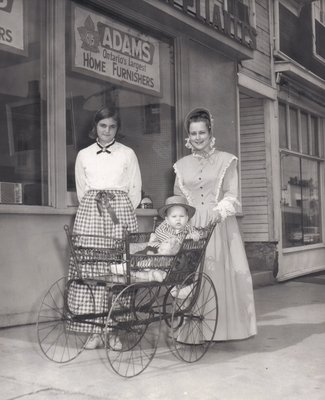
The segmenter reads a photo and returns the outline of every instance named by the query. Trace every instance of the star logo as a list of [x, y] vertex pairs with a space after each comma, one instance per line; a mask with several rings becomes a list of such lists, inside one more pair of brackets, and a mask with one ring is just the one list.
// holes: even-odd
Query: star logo
[[99, 45], [99, 33], [95, 30], [95, 26], [90, 16], [88, 16], [85, 21], [84, 26], [77, 28], [81, 39], [82, 40], [82, 44], [81, 48], [87, 51], [92, 51], [90, 52], [98, 53], [99, 51], [98, 47]]

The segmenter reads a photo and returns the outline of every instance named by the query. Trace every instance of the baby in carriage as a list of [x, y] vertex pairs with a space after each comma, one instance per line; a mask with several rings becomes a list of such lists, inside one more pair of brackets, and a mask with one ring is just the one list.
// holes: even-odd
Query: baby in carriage
[[158, 210], [158, 213], [164, 220], [156, 229], [154, 233], [151, 235], [147, 250], [147, 254], [176, 254], [179, 249], [176, 244], [180, 245], [185, 238], [196, 240], [199, 240], [200, 236], [196, 228], [191, 225], [189, 221], [193, 216], [195, 212], [195, 208], [189, 205], [184, 197], [180, 196], [172, 196], [166, 199], [165, 205]]
[[[180, 196], [172, 196], [166, 199], [165, 205], [158, 210], [158, 213], [164, 220], [151, 235], [148, 245], [144, 250], [137, 252], [137, 254], [158, 255], [173, 255], [177, 254], [184, 239], [192, 239], [196, 241], [200, 240], [200, 235], [197, 229], [190, 224], [189, 221], [193, 216], [195, 212], [195, 208], [189, 205], [184, 197]], [[145, 269], [142, 271], [137, 271], [134, 276], [138, 279], [162, 281], [166, 275], [165, 271], [157, 269], [150, 269], [150, 264], [145, 265], [146, 261], [140, 261], [141, 265]], [[150, 263], [150, 258], [148, 258], [148, 263]]]
[[[133, 254], [140, 256], [136, 262], [136, 269], [131, 267], [131, 277], [138, 281], [155, 281], [162, 282], [166, 276], [166, 271], [158, 268], [153, 268], [154, 259], [149, 255], [165, 256], [172, 256], [177, 254], [184, 239], [192, 239], [197, 242], [200, 238], [199, 231], [189, 223], [195, 212], [195, 208], [189, 205], [184, 197], [180, 196], [170, 196], [166, 201], [164, 206], [158, 209], [158, 213], [164, 220], [155, 230], [151, 235], [148, 244], [143, 250], [137, 251]], [[111, 264], [111, 272], [118, 275], [125, 273], [125, 264]], [[170, 266], [170, 259], [166, 258], [166, 260], [159, 260], [165, 263]], [[145, 256], [147, 255], [150, 257], [140, 257], [141, 255]]]

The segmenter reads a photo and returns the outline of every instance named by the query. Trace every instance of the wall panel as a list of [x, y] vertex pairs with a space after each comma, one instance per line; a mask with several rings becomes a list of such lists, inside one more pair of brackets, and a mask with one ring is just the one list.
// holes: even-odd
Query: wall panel
[[241, 178], [242, 204], [243, 216], [241, 223], [241, 228], [244, 240], [247, 242], [252, 241], [265, 241], [269, 240], [268, 210], [268, 200], [266, 170], [265, 138], [264, 115], [264, 107], [263, 100], [250, 97], [240, 93], [240, 138]]

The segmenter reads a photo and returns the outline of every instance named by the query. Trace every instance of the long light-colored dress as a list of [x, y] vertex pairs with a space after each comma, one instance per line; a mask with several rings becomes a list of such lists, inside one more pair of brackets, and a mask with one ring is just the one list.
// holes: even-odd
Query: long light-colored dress
[[190, 204], [196, 208], [196, 212], [191, 221], [195, 227], [206, 226], [212, 218], [214, 208], [220, 211], [223, 221], [217, 225], [207, 247], [204, 270], [211, 278], [217, 290], [219, 310], [218, 323], [214, 340], [228, 340], [243, 339], [256, 334], [256, 320], [252, 281], [245, 251], [235, 215], [238, 208], [238, 186], [237, 159], [234, 155], [224, 152], [216, 151], [207, 158], [194, 154], [186, 156], [175, 163], [174, 168], [176, 175], [174, 193], [184, 195]]

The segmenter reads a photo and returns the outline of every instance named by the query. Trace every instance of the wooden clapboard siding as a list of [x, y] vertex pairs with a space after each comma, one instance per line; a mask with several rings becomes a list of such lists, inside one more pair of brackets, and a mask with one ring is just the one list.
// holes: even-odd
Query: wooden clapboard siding
[[269, 240], [268, 238], [268, 234], [264, 233], [255, 233], [251, 234], [249, 233], [245, 233], [245, 239], [243, 239], [247, 242], [265, 242]]
[[266, 187], [266, 180], [265, 178], [251, 179], [243, 179], [243, 177], [241, 181], [242, 183], [242, 191], [246, 189], [247, 190], [249, 190], [251, 188], [262, 188]]
[[246, 152], [243, 151], [242, 156], [242, 160], [245, 161], [249, 162], [250, 161], [254, 161], [254, 165], [257, 160], [263, 161], [264, 162], [259, 164], [266, 166], [265, 165], [265, 150], [262, 151]]
[[256, 30], [257, 34], [256, 41], [256, 50], [254, 53], [254, 58], [251, 60], [247, 60], [242, 62], [243, 67], [242, 72], [252, 78], [256, 78], [264, 83], [270, 84], [272, 71], [271, 68], [271, 47], [270, 32], [269, 9], [269, 4], [268, 0], [255, 0], [256, 22]]
[[257, 50], [254, 55], [254, 59], [253, 60], [245, 61], [243, 63], [247, 68], [249, 70], [258, 78], [263, 81], [267, 83], [269, 83], [271, 78], [271, 70], [270, 55], [264, 54], [261, 51]]
[[262, 99], [250, 97], [244, 94], [240, 94], [240, 144], [241, 176], [241, 191], [243, 216], [241, 220], [241, 230], [245, 241], [265, 241], [269, 240], [268, 208], [268, 196], [266, 166], [265, 134], [264, 117], [264, 103]]
[[249, 136], [245, 138], [245, 143], [243, 143], [243, 145], [256, 143], [260, 143], [259, 142], [264, 144], [265, 143], [265, 139], [264, 135], [257, 135], [253, 137], [251, 137]]
[[263, 196], [267, 195], [267, 189], [264, 187], [260, 187], [261, 186], [257, 187], [253, 187], [243, 188], [242, 193], [242, 197], [250, 197], [253, 195], [259, 196], [263, 195]]
[[[255, 215], [266, 215], [267, 213], [268, 207], [266, 206], [261, 206], [257, 208], [258, 207], [254, 206], [245, 205], [245, 214], [243, 219], [247, 219], [249, 218], [250, 220], [252, 214]], [[247, 218], [246, 217], [247, 215]]]
[[252, 214], [250, 215], [249, 216], [250, 220], [253, 221], [258, 224], [266, 224], [268, 223], [268, 219], [266, 215], [265, 217], [265, 214]]
[[[243, 157], [241, 167], [242, 171], [249, 174], [251, 171], [257, 170], [261, 172], [264, 171], [265, 174], [266, 169], [265, 165], [265, 161], [261, 161], [255, 160], [257, 161], [252, 160], [246, 161]], [[250, 178], [254, 177], [250, 174]], [[259, 175], [260, 178], [263, 175]]]

